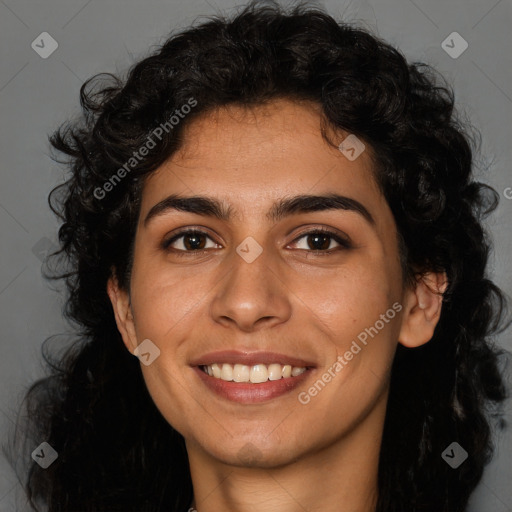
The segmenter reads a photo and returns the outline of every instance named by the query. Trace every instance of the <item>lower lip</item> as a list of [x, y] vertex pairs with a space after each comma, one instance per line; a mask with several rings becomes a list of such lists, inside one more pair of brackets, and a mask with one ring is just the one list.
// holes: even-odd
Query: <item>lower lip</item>
[[282, 378], [278, 380], [254, 384], [250, 383], [240, 383], [232, 381], [225, 381], [221, 379], [209, 376], [199, 367], [193, 367], [200, 378], [210, 390], [218, 395], [231, 401], [245, 404], [260, 403], [276, 398], [292, 391], [307, 379], [311, 373], [312, 369], [308, 369], [304, 372], [296, 377]]

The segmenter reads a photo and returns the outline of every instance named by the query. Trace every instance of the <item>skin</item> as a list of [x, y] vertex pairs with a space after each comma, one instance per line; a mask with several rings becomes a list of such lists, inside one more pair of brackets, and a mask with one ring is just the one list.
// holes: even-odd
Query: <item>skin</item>
[[[193, 505], [200, 511], [336, 511], [365, 512], [374, 510], [377, 496], [377, 466], [389, 386], [389, 370], [398, 342], [412, 348], [430, 341], [439, 318], [446, 275], [429, 273], [413, 287], [403, 286], [394, 218], [374, 179], [369, 147], [352, 162], [336, 148], [328, 145], [321, 135], [319, 110], [311, 105], [278, 100], [247, 110], [232, 105], [195, 119], [186, 126], [183, 147], [150, 176], [144, 187], [136, 239], [130, 291], [120, 289], [114, 277], [109, 280], [108, 291], [125, 345], [131, 353], [147, 337], [162, 351], [150, 366], [140, 365], [149, 391], [162, 416], [186, 439], [195, 497]], [[301, 388], [261, 404], [239, 404], [215, 395], [199, 379], [189, 363], [204, 353], [225, 349], [274, 351], [314, 361], [316, 367]], [[335, 192], [360, 201], [376, 220], [374, 226], [354, 211], [333, 210], [295, 214], [272, 223], [265, 215], [275, 200], [295, 194], [323, 194]], [[174, 192], [183, 196], [208, 195], [223, 201], [237, 214], [229, 221], [185, 212], [170, 211], [144, 224], [145, 216], [154, 205]], [[403, 307], [306, 406], [299, 402], [298, 393], [309, 389], [348, 350], [358, 335], [377, 321], [396, 302]], [[207, 253], [179, 258], [177, 253], [189, 239], [179, 238], [167, 252], [161, 246], [163, 240], [184, 227], [199, 227], [206, 232]], [[350, 238], [353, 247], [343, 249], [334, 239], [327, 239], [330, 255], [314, 254], [309, 236], [298, 236], [320, 227], [331, 228]], [[264, 250], [259, 257], [249, 264], [235, 250], [250, 235]], [[348, 134], [338, 133], [339, 143]]]

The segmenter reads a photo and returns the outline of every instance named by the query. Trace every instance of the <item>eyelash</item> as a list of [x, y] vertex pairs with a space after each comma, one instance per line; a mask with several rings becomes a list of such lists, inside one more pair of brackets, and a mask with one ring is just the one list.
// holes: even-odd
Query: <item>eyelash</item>
[[[349, 249], [353, 247], [351, 243], [347, 239], [343, 238], [335, 232], [325, 228], [316, 228], [312, 230], [301, 234], [292, 241], [295, 243], [299, 240], [310, 235], [320, 234], [325, 235], [337, 242], [341, 246], [336, 248], [327, 250], [310, 250], [300, 249], [319, 256], [326, 256], [331, 255], [335, 252], [345, 249]], [[162, 244], [162, 249], [169, 251], [169, 246], [177, 240], [187, 235], [203, 235], [209, 238], [213, 241], [207, 232], [196, 229], [189, 229], [180, 232], [174, 235], [169, 239], [164, 241]], [[177, 257], [184, 257], [202, 255], [212, 249], [193, 250], [187, 251], [179, 249], [175, 249]]]

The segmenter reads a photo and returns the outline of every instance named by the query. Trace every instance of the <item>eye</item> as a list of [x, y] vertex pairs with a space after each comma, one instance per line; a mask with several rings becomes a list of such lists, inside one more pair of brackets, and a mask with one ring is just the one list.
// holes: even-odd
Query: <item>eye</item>
[[[216, 244], [206, 232], [196, 229], [191, 229], [174, 234], [170, 239], [165, 240], [162, 244], [162, 248], [165, 250], [169, 250], [172, 245], [179, 241], [172, 249], [179, 253], [184, 253], [188, 252], [198, 254], [196, 253], [201, 253], [207, 249], [218, 248], [218, 244]], [[207, 240], [211, 241], [213, 245], [207, 246]]]
[[[205, 252], [209, 249], [220, 248], [220, 245], [214, 242], [207, 232], [197, 229], [189, 229], [175, 234], [170, 238], [161, 243], [164, 250], [171, 250], [179, 256], [187, 255], [187, 253], [196, 255]], [[304, 239], [306, 247], [299, 247], [299, 249], [315, 253], [328, 255], [343, 249], [348, 249], [353, 247], [348, 239], [343, 237], [336, 232], [323, 228], [316, 228], [316, 229], [303, 233], [293, 241], [296, 246], [299, 240]], [[339, 245], [333, 248], [332, 244], [333, 241]], [[208, 239], [212, 244], [208, 246]]]
[[[341, 236], [336, 232], [323, 228], [316, 228], [316, 229], [303, 233], [292, 242], [295, 244], [301, 239], [305, 239], [304, 247], [298, 249], [317, 253], [322, 253], [331, 254], [331, 253], [339, 250], [351, 248], [352, 246], [348, 239]], [[339, 245], [333, 248], [331, 245], [333, 241]]]

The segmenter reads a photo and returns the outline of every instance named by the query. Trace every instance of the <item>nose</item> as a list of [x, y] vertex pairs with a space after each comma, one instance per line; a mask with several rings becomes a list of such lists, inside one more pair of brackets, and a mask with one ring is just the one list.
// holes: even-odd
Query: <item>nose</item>
[[215, 321], [225, 326], [234, 326], [243, 332], [249, 332], [272, 327], [287, 321], [291, 315], [290, 292], [278, 274], [278, 268], [272, 268], [271, 255], [264, 250], [258, 258], [250, 263], [246, 261], [235, 252], [230, 263], [231, 269], [226, 277], [221, 282], [211, 304], [211, 315]]

